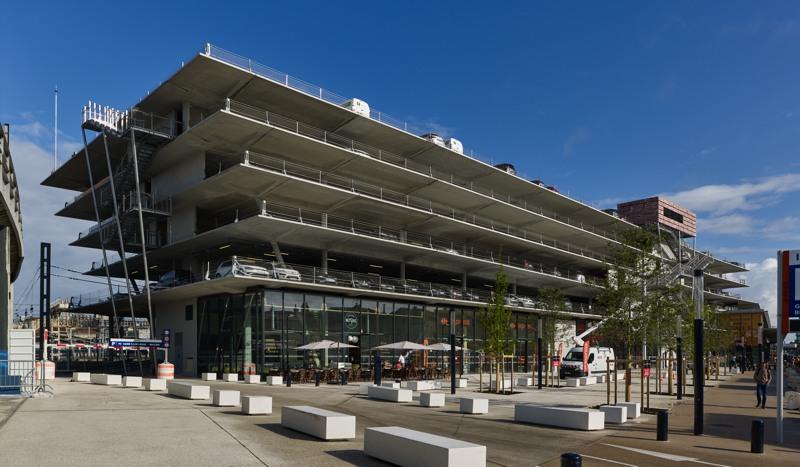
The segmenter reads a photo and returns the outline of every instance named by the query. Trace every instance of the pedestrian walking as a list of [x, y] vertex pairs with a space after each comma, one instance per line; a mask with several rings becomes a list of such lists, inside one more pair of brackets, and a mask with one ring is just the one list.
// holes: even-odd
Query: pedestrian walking
[[767, 362], [762, 362], [761, 366], [755, 371], [754, 378], [757, 384], [756, 388], [757, 398], [757, 407], [765, 408], [767, 396], [766, 392], [767, 386], [772, 379], [772, 375]]

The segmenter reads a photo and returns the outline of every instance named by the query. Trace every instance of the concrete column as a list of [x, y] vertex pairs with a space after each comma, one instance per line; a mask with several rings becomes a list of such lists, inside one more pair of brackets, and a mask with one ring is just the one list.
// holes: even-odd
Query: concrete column
[[255, 370], [255, 366], [252, 360], [252, 316], [250, 304], [246, 303], [244, 312], [243, 335], [243, 369], [246, 374], [251, 371]]
[[406, 264], [405, 262], [401, 262], [400, 265], [400, 278], [401, 280], [405, 280], [406, 278]]
[[184, 102], [181, 109], [182, 113], [182, 123], [183, 121], [182, 132], [187, 131], [190, 127], [191, 107], [190, 102]]
[[328, 270], [328, 250], [324, 250], [322, 251], [321, 260], [321, 266], [323, 274], [327, 274]]
[[517, 293], [517, 286], [516, 282], [513, 282], [509, 285], [511, 285], [511, 293], [514, 295], [518, 294]]
[[13, 323], [13, 308], [11, 305], [11, 291], [10, 274], [9, 270], [10, 266], [10, 254], [9, 250], [10, 240], [10, 236], [9, 227], [5, 227], [0, 230], [0, 350], [7, 351], [8, 347], [10, 331]]
[[466, 271], [462, 273], [462, 289], [465, 290], [467, 289], [467, 273]]

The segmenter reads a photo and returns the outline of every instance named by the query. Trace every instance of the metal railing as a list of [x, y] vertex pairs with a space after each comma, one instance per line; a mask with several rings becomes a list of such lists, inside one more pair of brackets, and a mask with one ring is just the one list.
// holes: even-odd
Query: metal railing
[[107, 130], [118, 135], [124, 134], [131, 128], [171, 138], [175, 135], [173, 119], [157, 115], [134, 108], [126, 110], [119, 110], [112, 107], [100, 105], [90, 100], [82, 110], [82, 125], [93, 130], [100, 131]]
[[427, 199], [416, 197], [346, 177], [321, 171], [271, 156], [247, 151], [242, 160], [245, 165], [249, 165], [281, 174], [341, 189], [364, 196], [387, 202], [401, 205], [465, 223], [554, 249], [600, 261], [609, 261], [608, 257], [591, 251], [581, 247], [533, 232], [490, 219], [445, 206]]
[[36, 390], [37, 378], [34, 361], [0, 360], [0, 396], [6, 395], [30, 395]]
[[435, 168], [351, 139], [298, 121], [278, 114], [230, 99], [226, 99], [225, 110], [231, 113], [252, 119], [270, 126], [300, 135], [364, 156], [373, 158], [417, 173], [435, 180], [459, 187], [521, 209], [541, 217], [551, 219], [580, 230], [600, 236], [606, 239], [616, 241], [616, 233], [605, 231], [550, 210], [546, 210], [541, 206], [530, 204], [525, 200], [519, 200], [497, 192], [493, 189], [480, 186], [471, 181], [457, 177], [453, 173], [448, 174]]
[[331, 215], [325, 213], [261, 200], [260, 209], [252, 205], [218, 212], [213, 215], [201, 215], [195, 232], [200, 233], [254, 216], [267, 217], [369, 237], [401, 244], [409, 245], [451, 255], [491, 262], [529, 271], [534, 273], [573, 281], [595, 287], [604, 287], [602, 278], [588, 276], [579, 271], [560, 268], [556, 265], [548, 264], [508, 255], [501, 255], [492, 251], [479, 249], [460, 242], [456, 242], [422, 233], [413, 232]]

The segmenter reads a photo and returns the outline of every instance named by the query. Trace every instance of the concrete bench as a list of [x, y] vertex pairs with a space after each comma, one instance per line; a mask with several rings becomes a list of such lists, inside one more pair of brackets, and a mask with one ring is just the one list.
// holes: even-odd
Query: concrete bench
[[581, 377], [579, 378], [581, 387], [582, 386], [596, 384], [597, 380], [597, 378], [593, 376], [584, 376], [586, 377]]
[[73, 372], [72, 378], [71, 381], [74, 382], [90, 382], [91, 380], [91, 373], [87, 372]]
[[212, 397], [212, 405], [219, 407], [233, 407], [239, 405], [240, 392], [236, 390], [214, 390]]
[[578, 378], [567, 378], [565, 383], [567, 387], [580, 387], [580, 379]]
[[266, 381], [267, 384], [271, 386], [279, 386], [283, 384], [283, 380], [282, 376], [267, 376]]
[[[456, 378], [456, 388], [467, 388], [468, 382], [468, 378]], [[444, 380], [438, 381], [440, 387], [443, 385], [448, 387], [450, 386], [450, 382], [451, 380], [449, 378]]]
[[360, 384], [359, 385], [359, 394], [362, 395], [368, 395], [368, 393], [369, 387], [373, 385], [373, 383], [362, 383]]
[[107, 374], [91, 374], [90, 379], [91, 383], [101, 385], [122, 385], [122, 379], [121, 375]]
[[443, 407], [445, 404], [445, 393], [421, 392], [419, 402], [420, 406], [429, 407]]
[[620, 402], [615, 405], [625, 407], [627, 408], [627, 419], [635, 419], [640, 417], [641, 413], [641, 403], [637, 402]]
[[196, 385], [185, 382], [179, 382], [171, 380], [168, 380], [167, 385], [168, 394], [185, 399], [196, 400], [202, 400], [209, 399], [210, 395], [210, 390], [209, 386]]
[[214, 381], [218, 378], [217, 377], [216, 373], [202, 373], [200, 378], [204, 381]]
[[604, 429], [605, 414], [601, 411], [593, 410], [582, 408], [560, 407], [548, 407], [518, 404], [514, 408], [514, 417], [515, 421], [519, 422], [589, 431], [592, 430], [600, 430]]
[[622, 406], [606, 405], [601, 405], [598, 410], [602, 411], [605, 415], [605, 421], [609, 423], [618, 424], [622, 424], [626, 422], [627, 416], [627, 407]]
[[241, 396], [241, 413], [249, 415], [267, 415], [272, 413], [272, 398], [268, 396], [246, 396]]
[[412, 391], [408, 389], [395, 388], [380, 386], [373, 386], [368, 387], [368, 395], [370, 398], [396, 402], [412, 402]]
[[[502, 390], [510, 390], [511, 388], [511, 380], [509, 379], [505, 379], [500, 383], [501, 389]], [[490, 384], [490, 389], [492, 390], [496, 390], [496, 388], [498, 381], [492, 380]]]
[[238, 374], [236, 373], [224, 373], [222, 379], [223, 381], [228, 382], [237, 382], [238, 380]]
[[388, 382], [382, 382], [380, 386], [382, 387], [386, 387], [395, 389], [399, 389], [401, 386], [399, 382], [390, 381]]
[[148, 378], [144, 380], [144, 386], [145, 390], [150, 391], [163, 391], [167, 389], [166, 382], [168, 381], [164, 379], [152, 378]]
[[244, 382], [248, 384], [260, 384], [261, 380], [261, 375], [248, 374], [244, 376]]
[[309, 406], [283, 406], [281, 413], [281, 425], [296, 431], [302, 432], [324, 440], [351, 439], [355, 438], [355, 432], [356, 420], [355, 416], [348, 415]]
[[530, 386], [534, 386], [535, 385], [534, 380], [534, 378], [530, 377], [519, 377], [518, 379], [517, 377], [516, 385], [522, 387]]
[[459, 405], [459, 409], [460, 413], [469, 414], [488, 414], [488, 399], [482, 398], [470, 398], [466, 397], [460, 399]]
[[435, 389], [435, 385], [434, 381], [429, 381], [423, 380], [421, 381], [411, 381], [407, 382], [407, 388], [413, 391], [422, 391], [433, 390]]
[[142, 386], [142, 377], [138, 376], [126, 376], [122, 378], [122, 387], [129, 387], [138, 388]]
[[368, 456], [401, 466], [438, 467], [486, 467], [486, 447], [484, 446], [432, 434], [395, 426], [383, 427], [364, 428], [364, 453]]

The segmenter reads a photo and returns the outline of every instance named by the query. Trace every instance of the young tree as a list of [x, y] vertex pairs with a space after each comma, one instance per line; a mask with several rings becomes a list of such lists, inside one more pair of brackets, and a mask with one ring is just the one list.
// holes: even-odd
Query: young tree
[[496, 380], [496, 392], [500, 392], [503, 385], [500, 381], [500, 367], [503, 357], [510, 350], [509, 333], [512, 313], [510, 309], [506, 307], [505, 299], [508, 286], [507, 278], [501, 264], [496, 274], [496, 279], [493, 293], [481, 311], [481, 320], [486, 332], [486, 337], [484, 343], [484, 351], [491, 362], [495, 364]]
[[558, 326], [560, 321], [569, 318], [563, 311], [565, 304], [565, 299], [563, 294], [559, 289], [547, 287], [539, 289], [539, 298], [541, 301], [541, 308], [545, 311], [541, 314], [542, 326], [542, 338], [545, 345], [544, 351], [551, 355], [555, 354], [558, 341], [564, 338], [566, 333], [563, 327]]

